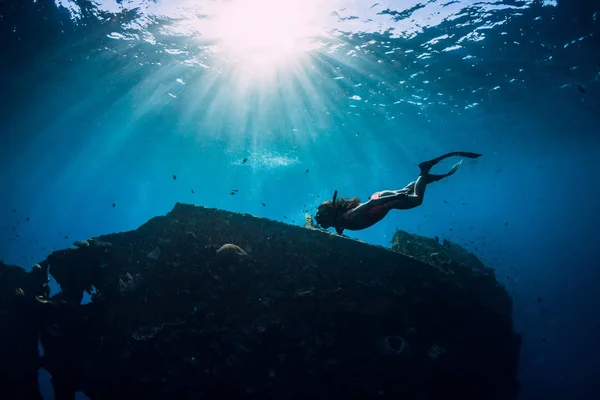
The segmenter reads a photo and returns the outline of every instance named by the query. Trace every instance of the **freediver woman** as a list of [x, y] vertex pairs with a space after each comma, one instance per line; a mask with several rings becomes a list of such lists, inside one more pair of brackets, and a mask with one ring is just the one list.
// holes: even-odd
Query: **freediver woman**
[[453, 166], [448, 173], [439, 175], [430, 173], [431, 168], [442, 160], [454, 156], [475, 159], [481, 156], [481, 154], [469, 152], [452, 152], [419, 164], [420, 174], [416, 181], [411, 182], [401, 190], [386, 190], [374, 193], [367, 202], [361, 203], [358, 197], [337, 199], [337, 189], [334, 193], [332, 200], [321, 203], [318, 207], [315, 220], [324, 230], [334, 226], [337, 233], [342, 235], [344, 230], [362, 230], [372, 226], [383, 219], [391, 209], [406, 210], [414, 208], [422, 204], [424, 197], [426, 186], [431, 183], [438, 181], [455, 173], [462, 163], [462, 159]]

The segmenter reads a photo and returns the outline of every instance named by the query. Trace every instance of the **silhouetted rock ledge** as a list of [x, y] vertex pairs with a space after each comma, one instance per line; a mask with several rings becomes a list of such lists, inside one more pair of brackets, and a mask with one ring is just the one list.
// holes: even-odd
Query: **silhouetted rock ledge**
[[[56, 251], [29, 272], [0, 263], [0, 399], [41, 399], [37, 387], [37, 369], [43, 367], [50, 372], [57, 400], [74, 399], [74, 391], [82, 391], [92, 399], [219, 399], [240, 398], [263, 399], [516, 399], [520, 336], [513, 331], [510, 297], [496, 281], [494, 274], [457, 246], [397, 231], [392, 250], [324, 232], [250, 216], [178, 203], [168, 215], [154, 218], [135, 231], [107, 235], [76, 244], [78, 248]], [[60, 283], [62, 292], [48, 299], [47, 270]], [[91, 303], [81, 305], [83, 291], [93, 293]], [[38, 357], [38, 339], [43, 347], [43, 357]]]

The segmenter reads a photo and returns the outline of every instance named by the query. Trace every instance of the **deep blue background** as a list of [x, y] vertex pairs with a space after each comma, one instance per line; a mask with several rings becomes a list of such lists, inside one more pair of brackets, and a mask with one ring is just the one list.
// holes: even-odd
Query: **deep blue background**
[[[54, 250], [91, 236], [136, 228], [153, 216], [167, 213], [177, 201], [241, 212], [297, 224], [336, 188], [341, 195], [366, 197], [376, 190], [400, 188], [417, 176], [416, 163], [448, 151], [463, 150], [482, 152], [485, 156], [475, 161], [467, 160], [457, 174], [428, 188], [425, 203], [416, 210], [392, 212], [385, 221], [363, 232], [347, 232], [350, 236], [388, 247], [395, 228], [423, 235], [446, 237], [465, 245], [493, 268], [514, 299], [515, 325], [523, 335], [521, 371], [522, 399], [600, 399], [599, 262], [600, 106], [600, 23], [592, 17], [600, 6], [591, 2], [560, 2], [557, 7], [542, 7], [537, 3], [513, 16], [507, 24], [486, 31], [487, 37], [453, 52], [440, 52], [427, 61], [417, 59], [425, 42], [444, 33], [459, 33], [458, 23], [448, 22], [410, 39], [395, 39], [391, 42], [413, 51], [399, 67], [382, 48], [354, 60], [317, 52], [302, 66], [313, 65], [302, 81], [282, 74], [275, 89], [258, 85], [239, 97], [232, 88], [236, 76], [225, 74], [213, 79], [204, 69], [186, 67], [145, 44], [124, 43], [106, 38], [132, 15], [124, 15], [107, 23], [91, 17], [75, 25], [66, 10], [48, 2], [1, 2], [0, 37], [0, 259], [28, 268]], [[423, 108], [409, 103], [415, 94], [422, 98], [444, 98]], [[374, 100], [350, 109], [352, 94]], [[351, 40], [359, 44], [382, 36], [369, 35]], [[386, 82], [409, 81], [403, 90]], [[417, 71], [423, 75], [418, 81], [408, 78]], [[185, 86], [173, 82], [183, 78]], [[475, 61], [462, 59], [473, 54]]]

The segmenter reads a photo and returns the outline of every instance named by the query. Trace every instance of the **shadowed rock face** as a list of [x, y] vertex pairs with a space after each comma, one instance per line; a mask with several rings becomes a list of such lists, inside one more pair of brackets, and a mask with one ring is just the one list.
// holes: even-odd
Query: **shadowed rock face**
[[[394, 251], [324, 232], [218, 210], [179, 204], [166, 216], [153, 218], [135, 231], [108, 235], [77, 244], [77, 248], [54, 252], [29, 274], [17, 267], [0, 264], [0, 391], [0, 398], [37, 398], [37, 370], [41, 365], [50, 372], [57, 400], [72, 399], [75, 391], [82, 390], [92, 399], [158, 398], [215, 398], [298, 399], [302, 398], [515, 399], [517, 390], [516, 378], [520, 341], [512, 326], [510, 297], [497, 283], [492, 270], [464, 261], [464, 253], [399, 231], [394, 238]], [[47, 268], [61, 285], [62, 292], [48, 301]], [[406, 255], [407, 241], [421, 243], [421, 251]], [[83, 292], [97, 289], [90, 304], [80, 305]], [[45, 350], [41, 360], [37, 351], [38, 337]], [[434, 263], [430, 254], [443, 252], [444, 256]]]

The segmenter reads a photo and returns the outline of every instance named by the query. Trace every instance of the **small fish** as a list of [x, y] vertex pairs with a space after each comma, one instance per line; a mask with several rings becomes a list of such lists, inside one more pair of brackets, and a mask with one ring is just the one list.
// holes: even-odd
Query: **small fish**
[[305, 173], [308, 173], [309, 171], [309, 169], [306, 169]]
[[115, 208], [116, 206], [116, 204], [114, 203], [112, 203], [112, 207]]
[[26, 221], [30, 221], [30, 218], [28, 217], [26, 217]]
[[356, 136], [359, 136], [360, 134], [360, 132], [356, 132]]
[[12, 209], [14, 210], [11, 212], [15, 213], [16, 211], [16, 209]]
[[578, 84], [578, 89], [582, 94], [586, 93], [586, 90], [585, 85], [584, 87], [581, 83], [579, 86]]
[[236, 192], [236, 193], [240, 191], [237, 189], [233, 189], [232, 192]]
[[264, 208], [266, 205], [265, 203], [261, 203]]
[[246, 158], [245, 157], [242, 161], [242, 163], [246, 163], [248, 159]]
[[508, 222], [504, 222], [506, 223], [503, 225], [507, 226], [508, 224]]
[[448, 201], [446, 200], [444, 200], [444, 203], [448, 204]]
[[172, 176], [173, 180], [176, 180], [177, 178], [177, 177], [174, 173]]
[[64, 236], [65, 239], [68, 239], [68, 236]]
[[235, 195], [235, 192], [233, 191], [229, 193], [231, 194], [229, 195]]
[[192, 195], [193, 194], [195, 193], [193, 187], [191, 190]]
[[537, 299], [538, 302], [541, 302], [542, 300], [541, 296], [540, 298], [539, 296]]

